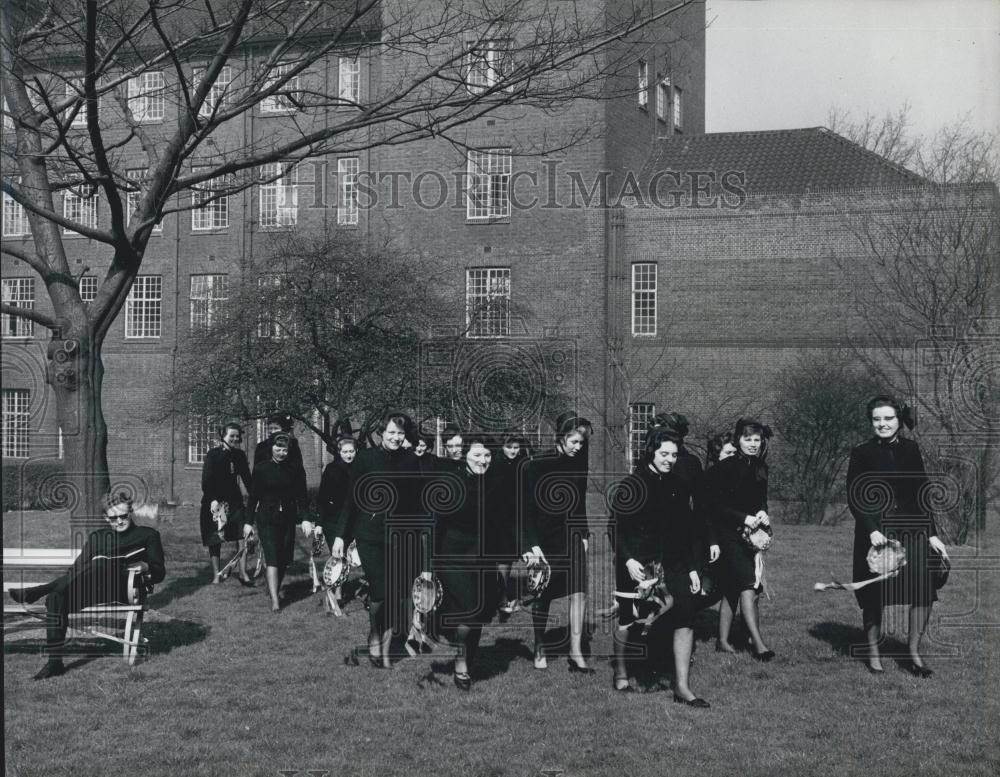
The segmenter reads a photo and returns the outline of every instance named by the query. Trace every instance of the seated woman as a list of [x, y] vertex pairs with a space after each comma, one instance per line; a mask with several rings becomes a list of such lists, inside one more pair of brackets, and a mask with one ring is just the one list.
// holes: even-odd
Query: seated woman
[[164, 556], [159, 532], [152, 528], [135, 525], [132, 519], [132, 500], [123, 493], [116, 495], [109, 494], [105, 499], [105, 518], [109, 525], [91, 533], [80, 554], [68, 572], [47, 584], [10, 591], [11, 598], [18, 603], [32, 603], [46, 596], [47, 627], [45, 651], [49, 660], [33, 678], [39, 680], [63, 674], [65, 670], [60, 652], [65, 642], [69, 614], [97, 604], [128, 603], [128, 566], [144, 563], [148, 581], [154, 585], [165, 578]]

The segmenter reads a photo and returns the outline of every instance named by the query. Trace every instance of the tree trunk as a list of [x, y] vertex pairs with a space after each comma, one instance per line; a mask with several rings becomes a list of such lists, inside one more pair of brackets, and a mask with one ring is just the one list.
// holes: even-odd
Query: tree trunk
[[54, 333], [47, 349], [48, 363], [47, 381], [53, 388], [56, 400], [57, 419], [62, 433], [66, 476], [51, 492], [50, 509], [70, 509], [71, 545], [80, 548], [88, 533], [103, 524], [102, 502], [110, 487], [107, 453], [107, 429], [102, 406], [102, 387], [104, 373], [100, 345], [93, 342], [89, 331], [71, 324]]

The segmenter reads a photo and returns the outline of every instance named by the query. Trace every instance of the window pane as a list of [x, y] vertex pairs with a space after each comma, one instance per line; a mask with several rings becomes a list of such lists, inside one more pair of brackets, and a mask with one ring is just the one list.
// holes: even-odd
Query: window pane
[[509, 149], [487, 149], [468, 151], [467, 174], [468, 181], [467, 200], [467, 219], [509, 218], [510, 214], [510, 193], [509, 188], [512, 165], [511, 153]]
[[[5, 303], [29, 310], [33, 310], [35, 301], [34, 278], [30, 277], [22, 277], [18, 278], [5, 278], [2, 282], [2, 298]], [[32, 337], [34, 332], [34, 322], [29, 319], [14, 315], [2, 314], [3, 337]]]
[[161, 334], [161, 315], [162, 277], [157, 275], [141, 275], [136, 278], [125, 304], [125, 338], [158, 338]]
[[30, 391], [26, 389], [2, 389], [2, 447], [2, 456], [12, 458], [25, 458], [29, 457]]
[[338, 171], [339, 193], [337, 216], [338, 224], [357, 224], [359, 219], [358, 190], [357, 182], [359, 167], [359, 160], [355, 158], [338, 159]]
[[467, 337], [504, 337], [510, 335], [510, 268], [478, 268], [467, 271], [467, 292], [466, 296], [467, 320]]
[[632, 265], [632, 335], [656, 335], [656, 297], [657, 267], [655, 263], [638, 263]]
[[629, 438], [628, 461], [629, 469], [634, 468], [639, 461], [642, 451], [646, 433], [655, 413], [655, 405], [651, 403], [636, 403], [629, 406]]

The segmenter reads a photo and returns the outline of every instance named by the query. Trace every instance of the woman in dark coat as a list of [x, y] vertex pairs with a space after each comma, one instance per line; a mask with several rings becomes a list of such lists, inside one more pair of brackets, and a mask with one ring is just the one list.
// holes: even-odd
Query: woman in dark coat
[[919, 653], [920, 643], [937, 596], [932, 573], [933, 551], [947, 559], [947, 552], [925, 502], [928, 481], [918, 444], [900, 435], [900, 421], [912, 428], [908, 410], [890, 396], [877, 396], [867, 404], [867, 414], [876, 436], [852, 450], [847, 477], [848, 504], [855, 521], [854, 554], [854, 580], [860, 582], [877, 576], [868, 569], [866, 558], [870, 547], [884, 545], [890, 539], [899, 540], [906, 552], [906, 564], [896, 576], [855, 591], [862, 614], [869, 652], [867, 666], [874, 674], [883, 672], [879, 650], [883, 606], [898, 604], [909, 605], [909, 671], [920, 678], [932, 676]]
[[[390, 412], [381, 419], [378, 430], [381, 438], [378, 447], [361, 450], [353, 465], [348, 486], [348, 496], [337, 519], [332, 554], [342, 555], [347, 544], [354, 540], [369, 584], [369, 616], [368, 657], [372, 667], [391, 668], [390, 646], [393, 633], [406, 635], [413, 581], [423, 569], [419, 533], [412, 530], [413, 517], [419, 516], [419, 494], [422, 481], [418, 459], [402, 445], [411, 422], [404, 413]], [[354, 650], [345, 657], [345, 663], [358, 664], [358, 651]]]
[[281, 608], [278, 594], [287, 566], [292, 562], [296, 524], [305, 520], [307, 500], [306, 482], [303, 470], [289, 460], [290, 437], [281, 433], [274, 438], [271, 459], [255, 465], [248, 509], [256, 526], [266, 564], [266, 576], [272, 611], [276, 612]]
[[526, 439], [519, 435], [508, 435], [503, 438], [501, 449], [494, 459], [490, 472], [499, 484], [496, 490], [496, 508], [493, 512], [492, 544], [487, 548], [489, 556], [496, 563], [498, 596], [498, 609], [502, 619], [513, 614], [517, 598], [511, 589], [511, 568], [518, 555], [519, 544], [518, 540], [520, 523], [524, 518], [518, 514], [517, 488], [523, 473], [519, 473], [519, 468], [528, 464], [528, 444]]
[[496, 544], [496, 512], [500, 503], [498, 497], [502, 483], [491, 468], [492, 454], [488, 439], [478, 435], [465, 437], [466, 451], [463, 471], [457, 474], [449, 471], [438, 473], [442, 492], [454, 497], [439, 505], [434, 517], [432, 568], [443, 586], [443, 599], [436, 612], [437, 633], [457, 645], [458, 651], [455, 662], [454, 683], [463, 690], [470, 690], [469, 662], [477, 649], [483, 625], [490, 622], [496, 609], [495, 568], [483, 550]]
[[325, 535], [330, 550], [336, 537], [336, 521], [348, 497], [351, 469], [357, 454], [357, 443], [352, 435], [340, 435], [335, 442], [336, 450], [335, 458], [327, 464], [322, 473], [317, 499], [318, 513], [318, 521], [317, 532]]
[[525, 563], [530, 564], [535, 557], [544, 560], [551, 566], [551, 581], [533, 604], [534, 650], [534, 665], [536, 669], [547, 669], [544, 645], [544, 637], [550, 606], [553, 598], [569, 597], [569, 644], [568, 671], [590, 673], [595, 671], [586, 664], [582, 649], [587, 584], [586, 551], [589, 534], [586, 507], [587, 476], [587, 444], [590, 422], [568, 413], [557, 420], [555, 451], [532, 458], [527, 470], [525, 501]]
[[737, 454], [718, 463], [706, 472], [706, 505], [716, 526], [716, 537], [721, 551], [719, 563], [722, 589], [729, 606], [729, 618], [724, 617], [727, 611], [720, 612], [719, 631], [717, 649], [723, 652], [736, 652], [728, 640], [733, 614], [739, 605], [752, 642], [751, 653], [759, 661], [770, 661], [774, 656], [759, 634], [758, 598], [763, 587], [755, 552], [744, 543], [741, 536], [744, 526], [752, 528], [770, 523], [767, 513], [768, 469], [764, 459], [771, 430], [754, 420], [742, 417], [736, 424], [734, 436], [738, 449]]
[[[671, 430], [657, 429], [647, 436], [642, 457], [636, 469], [616, 490], [612, 503], [612, 514], [618, 533], [616, 573], [616, 592], [635, 593], [646, 576], [646, 567], [654, 562], [660, 562], [669, 595], [665, 601], [670, 611], [660, 616], [673, 633], [674, 675], [674, 701], [696, 707], [709, 707], [708, 703], [691, 692], [688, 682], [693, 643], [692, 619], [696, 608], [695, 596], [701, 591], [697, 557], [698, 534], [691, 509], [690, 481], [678, 475], [675, 468], [679, 457], [680, 440]], [[622, 595], [618, 599], [618, 626], [614, 634], [615, 662], [614, 688], [618, 691], [632, 691], [626, 668], [626, 655], [631, 647], [642, 649], [637, 643], [642, 621], [654, 610], [652, 604]]]
[[[243, 541], [243, 529], [245, 522], [244, 497], [239, 485], [240, 478], [249, 494], [251, 486], [251, 477], [246, 454], [240, 447], [243, 429], [237, 424], [229, 423], [220, 431], [221, 445], [210, 449], [205, 456], [202, 475], [202, 499], [199, 519], [203, 544], [208, 548], [213, 572], [213, 584], [220, 583], [220, 569], [221, 547], [223, 541], [236, 541], [242, 549]], [[226, 503], [228, 512], [221, 534], [211, 511], [221, 502]], [[240, 562], [239, 579], [245, 585], [252, 585], [247, 575], [245, 558]]]

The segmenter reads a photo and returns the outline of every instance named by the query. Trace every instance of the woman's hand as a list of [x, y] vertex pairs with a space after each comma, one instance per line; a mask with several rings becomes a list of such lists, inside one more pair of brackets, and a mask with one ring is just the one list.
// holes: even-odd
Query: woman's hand
[[744, 523], [747, 527], [755, 528], [759, 522], [756, 516], [747, 515], [745, 518]]
[[303, 532], [306, 537], [310, 537], [313, 533], [315, 527], [313, 523], [307, 520], [301, 521], [301, 527]]
[[755, 516], [760, 524], [769, 525], [769, 516], [765, 511], [761, 510]]
[[428, 571], [420, 572], [420, 578], [426, 581], [432, 581], [433, 579], [432, 573]]
[[587, 538], [583, 538], [582, 541], [583, 548], [585, 552], [586, 553], [589, 549], [589, 541]]
[[709, 547], [709, 563], [713, 563], [717, 561], [721, 554], [720, 546], [714, 544]]
[[870, 533], [870, 542], [875, 547], [879, 547], [887, 544], [888, 540], [886, 536], [879, 530], [876, 530]]
[[627, 569], [632, 579], [637, 582], [642, 582], [645, 578], [644, 566], [635, 559], [631, 558], [626, 561]]
[[210, 504], [210, 508], [212, 512], [214, 512], [218, 510], [219, 504], [218, 500], [213, 499]]
[[333, 556], [342, 558], [344, 555], [344, 540], [340, 537], [336, 537], [334, 540], [331, 553]]
[[696, 571], [689, 572], [690, 586], [690, 592], [693, 594], [698, 594], [701, 590], [701, 583], [699, 575]]
[[253, 526], [250, 524], [244, 524], [243, 530], [243, 534], [244, 538], [250, 536], [253, 532]]
[[948, 555], [946, 548], [943, 542], [935, 535], [930, 537], [928, 541], [932, 549], [939, 553], [943, 557], [947, 559]]

